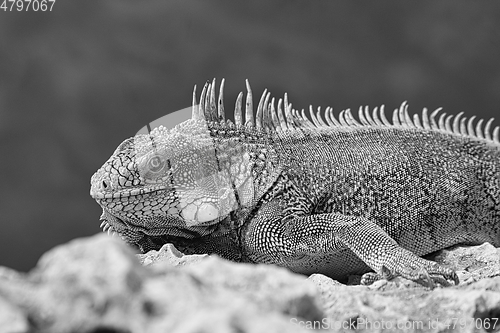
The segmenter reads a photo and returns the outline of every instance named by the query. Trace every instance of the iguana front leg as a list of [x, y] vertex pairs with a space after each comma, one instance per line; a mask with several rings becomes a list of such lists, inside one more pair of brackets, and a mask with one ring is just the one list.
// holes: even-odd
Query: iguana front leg
[[[276, 264], [297, 270], [299, 260], [304, 267], [308, 265], [321, 265], [321, 261], [316, 258], [322, 258], [325, 265], [333, 265], [333, 270], [346, 271], [345, 266], [351, 264], [345, 260], [349, 257], [349, 250], [358, 258], [381, 276], [389, 279], [397, 275], [433, 287], [433, 281], [451, 280], [458, 285], [458, 278], [455, 272], [436, 263], [419, 257], [410, 251], [401, 247], [380, 227], [375, 223], [367, 218], [345, 215], [338, 213], [329, 213], [306, 216], [276, 216], [279, 211], [277, 204], [267, 203], [268, 207], [263, 207], [251, 223], [248, 229], [247, 237], [251, 244], [260, 244], [252, 249], [253, 257], [265, 261], [272, 261]], [[374, 281], [373, 274], [364, 276], [362, 281], [370, 283]]]

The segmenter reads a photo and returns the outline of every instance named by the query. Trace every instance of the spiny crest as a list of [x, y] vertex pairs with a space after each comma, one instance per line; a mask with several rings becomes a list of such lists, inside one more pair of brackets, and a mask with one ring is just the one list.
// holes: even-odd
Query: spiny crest
[[[235, 125], [271, 132], [277, 132], [310, 129], [329, 129], [343, 127], [362, 127], [367, 126], [390, 127], [417, 128], [444, 132], [483, 139], [500, 144], [500, 127], [496, 126], [492, 132], [491, 128], [494, 118], [489, 119], [483, 129], [484, 120], [480, 118], [474, 126], [475, 115], [469, 118], [463, 117], [464, 112], [454, 115], [447, 115], [441, 112], [442, 108], [438, 108], [430, 113], [427, 108], [422, 109], [421, 120], [418, 114], [414, 114], [413, 118], [409, 115], [407, 101], [403, 102], [400, 107], [394, 110], [392, 114], [392, 122], [388, 120], [385, 114], [384, 105], [377, 107], [370, 111], [369, 106], [359, 107], [357, 121], [349, 109], [343, 110], [335, 117], [332, 107], [326, 107], [323, 112], [319, 106], [315, 112], [312, 106], [309, 107], [309, 120], [303, 108], [300, 112], [289, 103], [287, 94], [277, 100], [277, 108], [275, 98], [265, 89], [260, 99], [255, 116], [253, 110], [253, 94], [249, 83], [246, 79], [247, 93], [245, 103], [245, 116], [243, 120], [242, 110], [243, 92], [240, 92], [236, 100], [234, 112]], [[208, 121], [225, 122], [232, 125], [230, 120], [225, 121], [224, 110], [224, 99], [223, 92], [225, 79], [222, 79], [216, 106], [216, 82], [214, 78], [211, 83], [205, 82], [198, 105], [196, 98], [196, 85], [193, 92], [192, 118]]]

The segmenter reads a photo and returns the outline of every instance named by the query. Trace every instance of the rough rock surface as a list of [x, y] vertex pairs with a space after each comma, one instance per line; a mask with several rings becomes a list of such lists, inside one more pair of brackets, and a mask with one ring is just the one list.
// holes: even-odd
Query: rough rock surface
[[[314, 274], [307, 278], [274, 266], [231, 263], [215, 256], [186, 256], [169, 244], [158, 251], [136, 256], [120, 239], [100, 235], [89, 238], [78, 239], [47, 252], [29, 274], [22, 274], [0, 266], [0, 333], [78, 332], [305, 332], [314, 327], [333, 332], [357, 331], [362, 332], [499, 332], [500, 302], [500, 251], [489, 244], [471, 247], [458, 247], [440, 252], [428, 257], [456, 269], [462, 283], [455, 287], [427, 289], [413, 282], [401, 278], [377, 281], [372, 286], [345, 285], [320, 274]], [[358, 281], [359, 277], [351, 277], [351, 283]]]
[[[78, 239], [54, 249], [42, 256], [35, 269], [25, 276], [5, 269], [0, 271], [0, 310], [0, 324], [7, 321], [14, 323], [1, 328], [0, 332], [139, 332], [301, 332], [306, 330], [290, 322], [290, 318], [301, 318], [305, 320], [321, 320], [323, 315], [314, 285], [303, 276], [293, 274], [281, 268], [269, 266], [237, 265], [212, 257], [187, 267], [174, 267], [169, 260], [176, 259], [170, 256], [145, 268], [128, 247], [121, 240], [103, 235], [86, 239]], [[174, 256], [181, 260], [183, 255], [176, 252]]]
[[[323, 322], [317, 323], [304, 321], [303, 326], [343, 331], [350, 329], [362, 332], [380, 331], [385, 332], [495, 332], [500, 331], [500, 251], [486, 242], [480, 246], [459, 246], [438, 252], [428, 257], [456, 270], [460, 280], [459, 286], [429, 290], [411, 281], [398, 277], [390, 281], [380, 280], [369, 286], [352, 285], [348, 287], [321, 274], [313, 274], [309, 278], [318, 288], [327, 317]], [[353, 281], [359, 280], [353, 277]]]

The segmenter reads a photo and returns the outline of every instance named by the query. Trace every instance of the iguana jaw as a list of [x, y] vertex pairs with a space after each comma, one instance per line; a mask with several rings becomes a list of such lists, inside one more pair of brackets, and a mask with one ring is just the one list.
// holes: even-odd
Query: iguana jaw
[[204, 236], [210, 233], [214, 223], [200, 224], [196, 224], [188, 227], [183, 219], [172, 215], [165, 215], [160, 218], [156, 217], [148, 220], [129, 220], [118, 217], [115, 213], [103, 208], [103, 212], [101, 216], [101, 229], [105, 232], [118, 234], [123, 240], [129, 243], [136, 244], [140, 242], [145, 237], [171, 236], [176, 237], [180, 237], [188, 239]]
[[[135, 197], [141, 195], [157, 193], [168, 190], [169, 189], [163, 186], [159, 186], [147, 188], [135, 188], [123, 190], [112, 192], [103, 192], [100, 188], [96, 186], [92, 186], [90, 192], [91, 197], [97, 200], [104, 199], [116, 199], [120, 200], [122, 198], [131, 197]], [[108, 185], [104, 185], [104, 181], [99, 182], [101, 188]]]
[[218, 222], [222, 218], [228, 216], [219, 210], [219, 202], [216, 201], [212, 202], [208, 198], [193, 200], [183, 199], [183, 196], [178, 193], [170, 193], [164, 190], [154, 191], [149, 193], [145, 191], [138, 195], [125, 195], [121, 196], [95, 199], [104, 210], [103, 217], [107, 217], [112, 216], [122, 223], [116, 223], [120, 229], [130, 228], [134, 228], [139, 231], [149, 234], [158, 235], [161, 228], [171, 226], [185, 228], [208, 225]]

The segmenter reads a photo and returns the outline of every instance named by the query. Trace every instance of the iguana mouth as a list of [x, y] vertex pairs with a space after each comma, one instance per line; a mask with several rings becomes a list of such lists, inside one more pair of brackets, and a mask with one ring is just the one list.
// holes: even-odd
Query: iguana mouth
[[129, 243], [136, 243], [144, 237], [172, 236], [175, 237], [194, 238], [203, 236], [209, 234], [214, 227], [218, 219], [211, 223], [188, 225], [186, 221], [179, 217], [166, 214], [159, 219], [158, 218], [138, 220], [142, 225], [138, 225], [132, 221], [128, 221], [120, 218], [107, 209], [103, 209], [101, 217], [102, 222], [100, 226], [103, 231], [111, 235], [116, 234]]
[[[130, 222], [116, 216], [112, 211], [113, 210], [103, 209], [103, 212], [101, 216], [101, 220], [102, 222], [100, 226], [103, 231], [109, 234], [114, 232], [121, 235], [125, 232], [132, 232], [137, 234], [146, 235], [154, 235], [165, 234], [166, 228], [162, 227], [156, 227], [158, 228], [150, 227], [146, 228], [146, 227]], [[176, 220], [175, 218], [167, 215], [165, 218], [167, 220]]]
[[[222, 217], [228, 215], [221, 216], [221, 211], [217, 203], [208, 201], [204, 202], [200, 200], [191, 202], [182, 205], [177, 204], [165, 205], [170, 208], [162, 210], [162, 217], [168, 220], [178, 220], [176, 224], [177, 226], [181, 220], [183, 225], [192, 226], [216, 223]], [[141, 211], [145, 204], [138, 204], [147, 200], [154, 201], [156, 196], [160, 197], [162, 193], [167, 192], [164, 190], [157, 190], [133, 196], [131, 195], [119, 197], [97, 199], [98, 203], [114, 217], [118, 216], [122, 216], [128, 212], [135, 210]], [[134, 225], [134, 223], [129, 223], [121, 221], [120, 227], [124, 229], [131, 227], [130, 224]], [[149, 228], [138, 231], [150, 232]], [[137, 228], [141, 228], [145, 223], [141, 223]], [[149, 216], [144, 214], [143, 219]], [[156, 210], [164, 209], [161, 207]], [[166, 217], [171, 214], [170, 218]]]
[[107, 181], [103, 180], [100, 182], [100, 186], [92, 186], [90, 192], [91, 197], [95, 199], [119, 199], [127, 197], [136, 197], [147, 194], [155, 194], [164, 192], [170, 190], [167, 187], [158, 185], [145, 188], [121, 189], [114, 192], [109, 192], [109, 185], [105, 185]]

